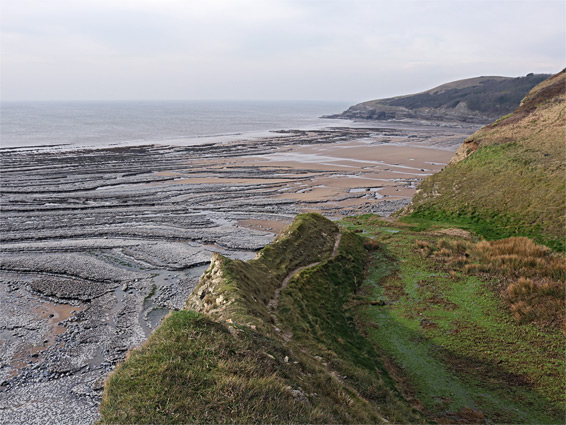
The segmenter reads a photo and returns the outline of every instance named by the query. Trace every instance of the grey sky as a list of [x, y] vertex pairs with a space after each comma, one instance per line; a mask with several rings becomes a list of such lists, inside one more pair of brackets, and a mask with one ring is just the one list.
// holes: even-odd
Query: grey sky
[[3, 100], [178, 99], [271, 99], [359, 101], [421, 91], [449, 81], [481, 75], [519, 76], [532, 72], [554, 73], [564, 68], [566, 61], [566, 0], [441, 0], [433, 1], [389, 0], [32, 0], [1, 0], [1, 94]]

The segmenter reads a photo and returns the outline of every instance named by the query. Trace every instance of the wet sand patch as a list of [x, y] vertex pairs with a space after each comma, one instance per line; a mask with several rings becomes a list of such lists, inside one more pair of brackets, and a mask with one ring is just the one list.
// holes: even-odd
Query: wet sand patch
[[238, 226], [259, 230], [267, 231], [275, 234], [279, 234], [285, 227], [291, 223], [291, 221], [269, 220], [257, 220], [251, 219], [249, 220], [241, 220], [237, 222]]
[[[12, 349], [2, 348], [2, 356], [7, 363], [3, 367], [8, 367], [7, 379], [14, 378], [19, 375], [22, 370], [32, 365], [40, 363], [44, 360], [44, 355], [47, 350], [55, 348], [61, 343], [57, 338], [68, 330], [64, 322], [79, 312], [84, 310], [83, 306], [52, 302], [33, 296], [24, 303], [25, 295], [19, 291], [7, 291], [3, 285], [0, 289], [3, 300], [12, 302], [11, 312], [20, 316], [13, 321], [11, 326], [12, 336], [3, 335], [2, 341], [3, 345], [10, 344]], [[33, 334], [28, 338], [21, 338], [18, 329], [33, 329]], [[25, 313], [21, 310], [26, 307]], [[4, 313], [4, 307], [0, 310]]]

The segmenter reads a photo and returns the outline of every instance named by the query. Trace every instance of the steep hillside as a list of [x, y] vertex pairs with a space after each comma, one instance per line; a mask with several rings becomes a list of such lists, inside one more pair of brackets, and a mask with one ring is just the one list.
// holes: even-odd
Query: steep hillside
[[405, 211], [406, 219], [443, 221], [467, 227], [491, 239], [521, 235], [530, 237], [557, 250], [565, 250], [566, 174], [566, 72], [563, 71], [533, 88], [514, 112], [481, 129], [466, 140], [449, 165], [442, 171], [425, 179], [419, 188], [411, 204]]
[[[386, 222], [374, 215], [346, 218], [339, 226], [314, 213], [301, 216], [255, 259], [244, 263], [216, 255], [186, 305], [190, 309], [171, 313], [143, 347], [133, 351], [108, 379], [101, 409], [102, 423], [439, 423], [444, 424], [493, 423], [563, 423], [564, 408], [564, 379], [563, 332], [565, 321], [563, 280], [566, 272], [562, 256], [515, 238], [502, 245], [479, 242], [456, 228], [422, 232], [407, 224]], [[533, 280], [544, 279], [547, 284], [538, 291], [524, 291], [525, 280], [516, 280], [517, 271]], [[493, 260], [513, 254], [522, 266], [511, 270]], [[558, 311], [559, 320], [549, 320], [549, 311]]]
[[168, 316], [145, 345], [131, 353], [126, 362], [117, 368], [107, 383], [101, 410], [104, 423], [387, 423], [423, 423], [423, 419], [397, 391], [372, 345], [358, 332], [346, 305], [362, 280], [366, 254], [361, 238], [348, 231], [340, 232], [335, 224], [319, 215], [302, 215], [255, 259], [244, 263], [216, 255], [186, 305], [193, 310], [175, 312]]
[[421, 93], [410, 95], [370, 101], [354, 105], [341, 114], [333, 115], [327, 118], [361, 119], [366, 120], [408, 119], [441, 121], [453, 121], [486, 124], [514, 110], [529, 90], [549, 76], [545, 74], [536, 75], [530, 74], [524, 77], [511, 78], [494, 76], [488, 77], [477, 77], [448, 83]]

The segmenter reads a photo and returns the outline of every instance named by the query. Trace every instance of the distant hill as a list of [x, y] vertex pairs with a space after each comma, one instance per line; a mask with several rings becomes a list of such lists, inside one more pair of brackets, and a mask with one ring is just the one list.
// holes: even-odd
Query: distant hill
[[374, 100], [355, 105], [340, 114], [326, 116], [326, 118], [338, 118], [358, 120], [382, 120], [397, 119], [444, 121], [452, 121], [485, 124], [511, 112], [518, 107], [522, 99], [533, 87], [549, 77], [549, 74], [528, 74], [527, 76], [517, 78], [494, 76], [484, 76], [451, 82], [421, 93], [384, 99]]
[[491, 239], [517, 235], [527, 236], [558, 250], [564, 250], [566, 243], [566, 178], [566, 69], [532, 88], [514, 112], [477, 131], [465, 141], [451, 162], [445, 169], [423, 181], [406, 213], [413, 218], [428, 219], [465, 225]]

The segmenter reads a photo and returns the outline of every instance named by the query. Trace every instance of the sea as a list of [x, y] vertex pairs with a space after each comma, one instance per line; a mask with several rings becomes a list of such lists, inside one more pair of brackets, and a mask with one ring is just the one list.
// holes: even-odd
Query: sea
[[331, 126], [345, 126], [349, 121], [321, 118], [322, 115], [333, 114], [344, 111], [350, 104], [341, 102], [241, 101], [153, 101], [117, 102], [1, 102], [0, 107], [0, 147], [29, 149], [41, 147], [53, 149], [97, 148], [130, 145], [164, 144], [171, 145], [189, 145], [259, 138], [269, 136], [273, 131], [295, 129], [318, 129]]

